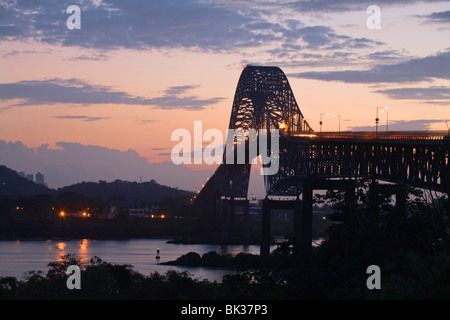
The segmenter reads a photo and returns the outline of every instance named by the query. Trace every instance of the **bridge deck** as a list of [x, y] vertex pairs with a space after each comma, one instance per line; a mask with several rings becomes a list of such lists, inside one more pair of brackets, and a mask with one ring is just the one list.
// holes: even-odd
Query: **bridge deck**
[[401, 131], [379, 132], [378, 133], [370, 131], [358, 132], [305, 132], [285, 132], [285, 134], [288, 138], [296, 140], [320, 140], [322, 141], [327, 140], [364, 141], [370, 140], [374, 142], [379, 141], [385, 141], [407, 143], [419, 143], [423, 142], [429, 144], [434, 142], [438, 143], [442, 143], [444, 140], [449, 139], [449, 131], [435, 130], [433, 131]]

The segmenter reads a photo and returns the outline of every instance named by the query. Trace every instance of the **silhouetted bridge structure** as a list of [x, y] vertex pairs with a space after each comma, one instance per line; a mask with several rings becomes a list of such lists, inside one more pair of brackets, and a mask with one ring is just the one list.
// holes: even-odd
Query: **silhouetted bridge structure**
[[[270, 245], [270, 210], [276, 208], [288, 208], [294, 210], [294, 239], [311, 245], [312, 237], [312, 208], [313, 190], [338, 190], [345, 191], [345, 202], [350, 209], [355, 199], [355, 178], [365, 177], [387, 182], [399, 187], [392, 189], [398, 204], [406, 200], [405, 194], [407, 185], [450, 194], [449, 154], [450, 142], [447, 131], [405, 132], [315, 132], [306, 121], [297, 104], [287, 78], [281, 69], [277, 67], [246, 66], [239, 79], [233, 103], [229, 129], [242, 129], [243, 131], [265, 129], [269, 132], [274, 129], [278, 129], [279, 137], [279, 152], [273, 155], [279, 160], [279, 170], [274, 174], [264, 176], [266, 197], [263, 201], [262, 220], [261, 256], [268, 256]], [[251, 159], [247, 158], [245, 163], [232, 164], [222, 163], [194, 199], [192, 207], [207, 212], [213, 227], [221, 222], [223, 234], [226, 235], [227, 225], [234, 213], [234, 208], [241, 205], [244, 209], [244, 237], [248, 237], [249, 205], [248, 192], [251, 164]], [[296, 199], [288, 201], [272, 200], [273, 196], [286, 196]], [[225, 150], [224, 157], [227, 152], [236, 153], [236, 150]]]

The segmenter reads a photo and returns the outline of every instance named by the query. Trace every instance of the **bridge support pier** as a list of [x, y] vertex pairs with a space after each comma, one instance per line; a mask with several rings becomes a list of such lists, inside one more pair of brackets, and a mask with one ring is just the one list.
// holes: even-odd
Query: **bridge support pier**
[[211, 230], [216, 230], [217, 226], [217, 215], [218, 207], [220, 203], [220, 198], [218, 198], [215, 196], [213, 201], [213, 205], [211, 213], [211, 218], [210, 222]]
[[270, 201], [267, 196], [263, 201], [262, 204], [262, 219], [261, 238], [260, 251], [260, 255], [262, 259], [269, 257], [270, 253], [270, 225], [271, 219], [270, 215], [271, 207]]
[[[248, 243], [250, 240], [250, 231], [249, 200], [236, 199], [232, 198], [228, 199], [224, 198], [219, 200], [221, 204], [218, 208], [222, 210], [220, 222], [220, 227], [219, 231], [223, 240], [226, 241], [229, 237], [236, 229], [234, 225], [237, 219], [235, 218], [236, 207], [242, 207], [242, 239], [244, 243]], [[217, 228], [212, 229], [217, 231]]]
[[395, 208], [400, 212], [406, 213], [407, 197], [407, 186], [404, 184], [380, 184], [373, 182], [369, 187], [369, 203], [372, 210], [376, 212], [379, 205], [377, 201], [377, 197], [391, 195], [395, 195]]
[[307, 178], [304, 182], [302, 207], [301, 218], [301, 231], [300, 235], [299, 240], [300, 247], [305, 256], [309, 258], [311, 254], [312, 248], [312, 239], [313, 241], [312, 232], [312, 217], [313, 195], [313, 185], [311, 179]]
[[222, 239], [227, 239], [228, 237], [229, 223], [229, 219], [230, 201], [227, 199], [223, 199], [222, 202], [222, 206], [221, 225], [221, 233]]
[[260, 255], [263, 259], [270, 255], [271, 229], [271, 209], [293, 209], [294, 213], [294, 225], [293, 227], [294, 239], [304, 250], [301, 252], [306, 252], [306, 255], [309, 255], [311, 251], [312, 241], [312, 205], [313, 191], [312, 184], [310, 181], [305, 183], [305, 187], [303, 193], [303, 198], [301, 201], [298, 197], [295, 201], [289, 200], [291, 201], [270, 200], [267, 196], [262, 203], [262, 223], [261, 234]]
[[270, 230], [271, 220], [270, 213], [271, 209], [294, 209], [294, 218], [293, 227], [294, 239], [300, 246], [302, 255], [301, 260], [308, 261], [312, 252], [312, 244], [313, 236], [312, 232], [313, 208], [313, 192], [315, 189], [324, 190], [336, 189], [345, 191], [345, 201], [347, 209], [346, 223], [350, 223], [353, 218], [353, 211], [356, 203], [355, 188], [355, 180], [326, 180], [307, 177], [303, 179], [302, 201], [298, 196], [295, 201], [287, 201], [271, 200], [267, 197], [263, 200], [262, 209], [262, 219], [261, 240], [260, 253], [261, 257], [268, 257], [270, 254]]
[[243, 207], [243, 240], [244, 244], [248, 244], [250, 241], [250, 223], [249, 218], [250, 220], [249, 211], [249, 200], [245, 200]]
[[407, 199], [407, 186], [405, 185], [397, 185], [397, 189], [395, 193], [395, 197], [396, 201], [395, 202], [395, 207], [400, 211], [398, 212], [406, 213]]
[[296, 197], [294, 208], [294, 214], [293, 229], [293, 233], [294, 239], [300, 239], [301, 235], [302, 221], [302, 216], [303, 206], [302, 208], [303, 203], [300, 199], [299, 196]]

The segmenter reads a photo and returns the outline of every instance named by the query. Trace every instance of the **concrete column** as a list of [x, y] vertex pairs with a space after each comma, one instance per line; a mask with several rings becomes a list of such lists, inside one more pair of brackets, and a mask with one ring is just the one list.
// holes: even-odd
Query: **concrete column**
[[304, 183], [303, 194], [303, 199], [301, 219], [301, 231], [300, 240], [303, 245], [310, 250], [312, 246], [312, 215], [313, 193], [313, 188], [311, 179], [307, 178]]
[[344, 223], [348, 224], [352, 224], [352, 222], [354, 218], [354, 212], [356, 207], [357, 201], [356, 197], [355, 188], [356, 186], [354, 182], [350, 181], [345, 181], [344, 183], [343, 181], [344, 195], [344, 202], [345, 206], [344, 217]]
[[345, 191], [344, 192], [344, 201], [345, 205], [344, 220], [344, 224], [346, 229], [345, 234], [345, 257], [349, 256], [348, 255], [348, 250], [350, 242], [349, 235], [349, 229], [354, 228], [355, 214], [356, 203], [357, 205], [355, 190], [355, 184], [351, 181], [345, 182], [344, 187]]
[[297, 197], [294, 206], [294, 219], [293, 232], [294, 238], [296, 242], [300, 242], [300, 239], [302, 231], [301, 229], [302, 225], [302, 206], [303, 202], [300, 200], [298, 196]]
[[232, 232], [233, 230], [235, 218], [235, 205], [234, 196], [231, 196], [231, 199], [229, 200], [229, 204], [228, 223], [228, 227], [227, 225], [228, 231], [228, 235], [233, 234]]
[[228, 201], [225, 197], [222, 202], [222, 207], [221, 226], [221, 232], [222, 238], [226, 238], [228, 237], [229, 215], [229, 199]]
[[260, 254], [261, 258], [265, 258], [269, 257], [270, 253], [270, 212], [271, 210], [270, 205], [270, 201], [267, 197], [263, 200], [262, 209], [262, 220], [261, 237]]
[[397, 185], [397, 189], [395, 193], [396, 200], [395, 207], [401, 212], [406, 213], [407, 193], [407, 189], [406, 185]]
[[243, 219], [243, 239], [244, 243], [248, 243], [250, 239], [250, 235], [249, 212], [249, 200], [245, 200], [244, 202]]
[[217, 196], [214, 196], [213, 203], [211, 221], [210, 219], [211, 225], [211, 229], [209, 229], [213, 232], [216, 232], [217, 226], [217, 220], [216, 222], [217, 217], [217, 213], [218, 207], [217, 202], [220, 201], [220, 197], [218, 201]]
[[376, 181], [372, 181], [369, 185], [368, 195], [369, 201], [369, 211], [373, 213], [375, 213], [377, 212], [378, 204], [378, 194], [379, 190], [378, 185]]

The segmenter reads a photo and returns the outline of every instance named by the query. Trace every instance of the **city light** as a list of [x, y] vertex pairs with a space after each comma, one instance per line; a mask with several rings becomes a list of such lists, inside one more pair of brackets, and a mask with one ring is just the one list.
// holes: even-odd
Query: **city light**
[[386, 113], [386, 133], [388, 130], [388, 120], [389, 122], [388, 118], [388, 114], [387, 107], [383, 107], [385, 108], [380, 112], [385, 113]]
[[157, 218], [164, 219], [166, 218], [165, 214], [155, 215], [156, 214], [151, 214], [150, 216], [152, 219]]
[[[377, 107], [376, 112], [376, 116], [375, 120], [376, 124], [376, 134], [378, 134], [378, 127], [379, 119], [380, 121], [378, 114], [379, 116], [379, 110], [382, 109], [382, 113], [384, 113], [384, 111], [387, 115], [387, 111], [388, 107], [386, 106], [384, 107]], [[388, 125], [387, 123], [386, 126], [386, 130], [387, 132]]]

